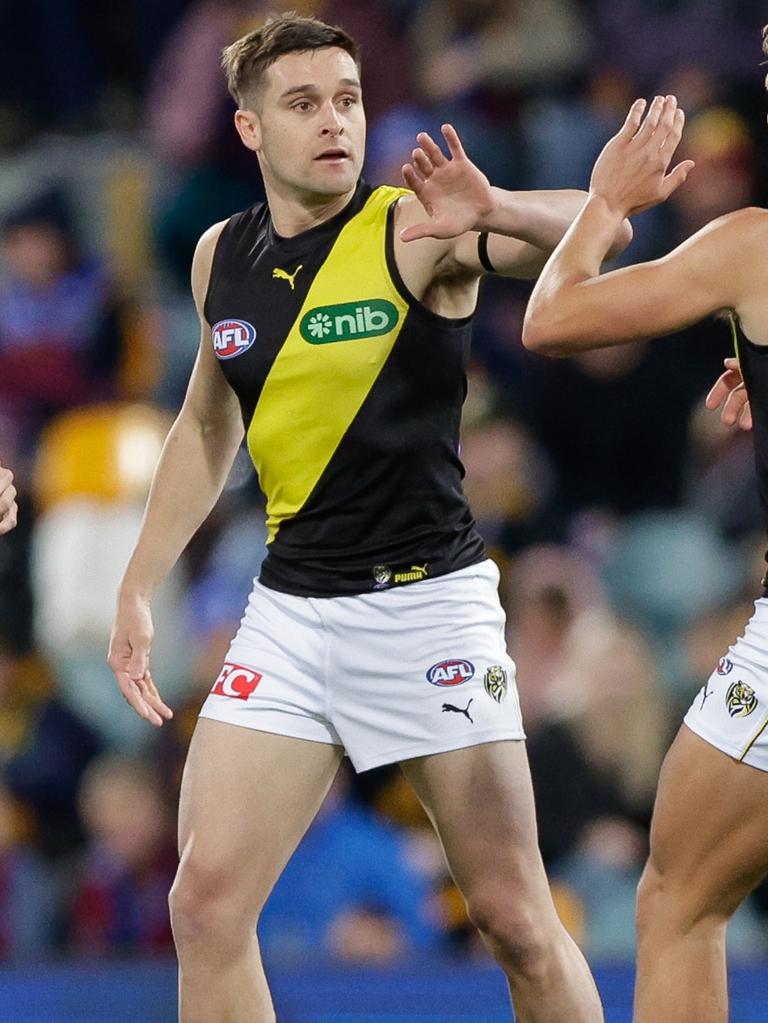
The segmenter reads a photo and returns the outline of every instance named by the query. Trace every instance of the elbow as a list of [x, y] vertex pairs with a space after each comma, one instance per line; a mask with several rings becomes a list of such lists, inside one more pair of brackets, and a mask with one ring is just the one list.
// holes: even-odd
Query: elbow
[[558, 357], [568, 354], [567, 349], [553, 324], [548, 323], [544, 317], [526, 315], [523, 326], [522, 335], [522, 344], [529, 351], [542, 355], [553, 357]]

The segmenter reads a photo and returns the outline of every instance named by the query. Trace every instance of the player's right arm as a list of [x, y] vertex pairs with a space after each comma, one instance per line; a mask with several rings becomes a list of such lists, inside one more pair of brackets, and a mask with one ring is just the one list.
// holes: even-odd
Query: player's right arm
[[589, 199], [547, 263], [533, 291], [524, 322], [523, 343], [529, 348], [549, 355], [562, 355], [672, 333], [722, 309], [734, 310], [747, 325], [755, 321], [754, 307], [766, 292], [762, 269], [768, 236], [768, 212], [754, 208], [737, 211], [716, 219], [661, 259], [601, 274], [601, 266], [619, 224], [628, 216], [664, 201], [684, 180], [693, 165], [688, 160], [668, 170], [682, 133], [684, 118], [673, 97], [656, 97], [643, 119], [644, 102], [635, 102], [621, 131], [606, 145], [593, 170]]
[[137, 544], [131, 557], [120, 585], [108, 661], [125, 698], [138, 714], [157, 726], [173, 714], [159, 695], [148, 666], [152, 636], [150, 600], [220, 496], [244, 433], [239, 403], [225, 379], [215, 357], [203, 309], [215, 246], [224, 224], [217, 224], [203, 235], [195, 252], [192, 271], [192, 288], [201, 323], [201, 342], [183, 405], [165, 441], [153, 480]]

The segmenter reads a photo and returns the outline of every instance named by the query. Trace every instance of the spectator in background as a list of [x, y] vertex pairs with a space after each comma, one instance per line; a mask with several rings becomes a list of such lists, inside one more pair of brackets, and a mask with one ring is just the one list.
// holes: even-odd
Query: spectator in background
[[7, 276], [0, 290], [0, 410], [16, 434], [21, 468], [28, 461], [40, 428], [58, 411], [111, 396], [115, 392], [123, 345], [121, 306], [114, 285], [102, 262], [83, 253], [67, 199], [61, 191], [53, 189], [39, 195], [4, 220], [0, 245]]
[[574, 620], [562, 652], [558, 675], [551, 683], [548, 695], [549, 715], [530, 736], [529, 753], [536, 792], [541, 849], [551, 875], [567, 885], [582, 900], [586, 913], [586, 946], [591, 954], [624, 957], [632, 954], [635, 936], [625, 922], [632, 917], [635, 893], [647, 847], [647, 832], [659, 766], [671, 730], [651, 649], [640, 632], [613, 617], [605, 608], [586, 611]]
[[347, 778], [342, 770], [319, 813], [273, 889], [260, 918], [259, 935], [265, 953], [300, 956], [319, 950], [349, 961], [384, 963], [413, 952], [433, 948], [442, 936], [438, 920], [432, 918], [429, 878], [409, 862], [407, 840], [395, 827], [349, 797]]
[[110, 756], [94, 761], [84, 777], [80, 796], [81, 812], [89, 837], [68, 920], [68, 942], [72, 951], [90, 955], [124, 952], [143, 953], [171, 950], [172, 942], [167, 896], [177, 863], [171, 816], [162, 797], [160, 778], [145, 762]]
[[39, 855], [23, 842], [20, 836], [23, 829], [19, 810], [6, 786], [0, 782], [0, 963], [41, 959], [52, 951], [54, 905], [52, 881]]
[[415, 16], [411, 36], [421, 74], [421, 92], [428, 103], [443, 104], [465, 99], [481, 88], [526, 91], [551, 86], [582, 67], [587, 55], [588, 33], [586, 24], [573, 0], [476, 0], [471, 5], [462, 0], [428, 0]]
[[52, 861], [73, 852], [82, 842], [77, 810], [77, 794], [82, 774], [88, 764], [99, 751], [100, 745], [95, 735], [63, 702], [49, 668], [39, 655], [16, 656], [0, 642], [0, 765], [5, 783], [15, 798], [23, 802], [28, 812], [28, 825], [34, 844]]

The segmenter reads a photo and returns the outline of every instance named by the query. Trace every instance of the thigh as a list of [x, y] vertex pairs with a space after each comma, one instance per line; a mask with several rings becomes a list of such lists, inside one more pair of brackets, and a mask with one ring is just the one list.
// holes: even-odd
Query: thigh
[[732, 912], [768, 870], [768, 773], [733, 759], [683, 726], [668, 753], [662, 768], [651, 830], [651, 867], [660, 875], [664, 887], [691, 904], [692, 912]]
[[551, 909], [549, 890], [538, 846], [533, 793], [525, 743], [521, 741], [502, 741], [405, 761], [401, 765], [437, 830], [455, 881], [466, 897], [480, 891], [498, 891], [544, 913]]
[[216, 721], [200, 719], [193, 736], [182, 781], [179, 817], [179, 839], [182, 873], [185, 869], [207, 886], [222, 885], [234, 893], [263, 901], [317, 812], [337, 772], [343, 752], [337, 746], [258, 731]]

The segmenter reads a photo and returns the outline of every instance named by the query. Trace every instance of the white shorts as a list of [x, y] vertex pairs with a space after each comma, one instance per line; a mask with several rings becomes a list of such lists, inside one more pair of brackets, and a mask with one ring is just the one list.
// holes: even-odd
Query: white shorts
[[744, 634], [731, 646], [695, 699], [684, 720], [686, 725], [703, 739], [730, 756], [764, 771], [768, 771], [768, 599], [760, 598], [755, 603], [755, 612], [746, 627]]
[[505, 650], [505, 616], [497, 596], [498, 568], [488, 560], [443, 576], [379, 593], [328, 598], [310, 598], [284, 594], [255, 583], [246, 611], [223, 668], [200, 712], [203, 717], [283, 735], [343, 746], [357, 771], [422, 755], [433, 754], [499, 740], [525, 739], [515, 679], [515, 666]]

